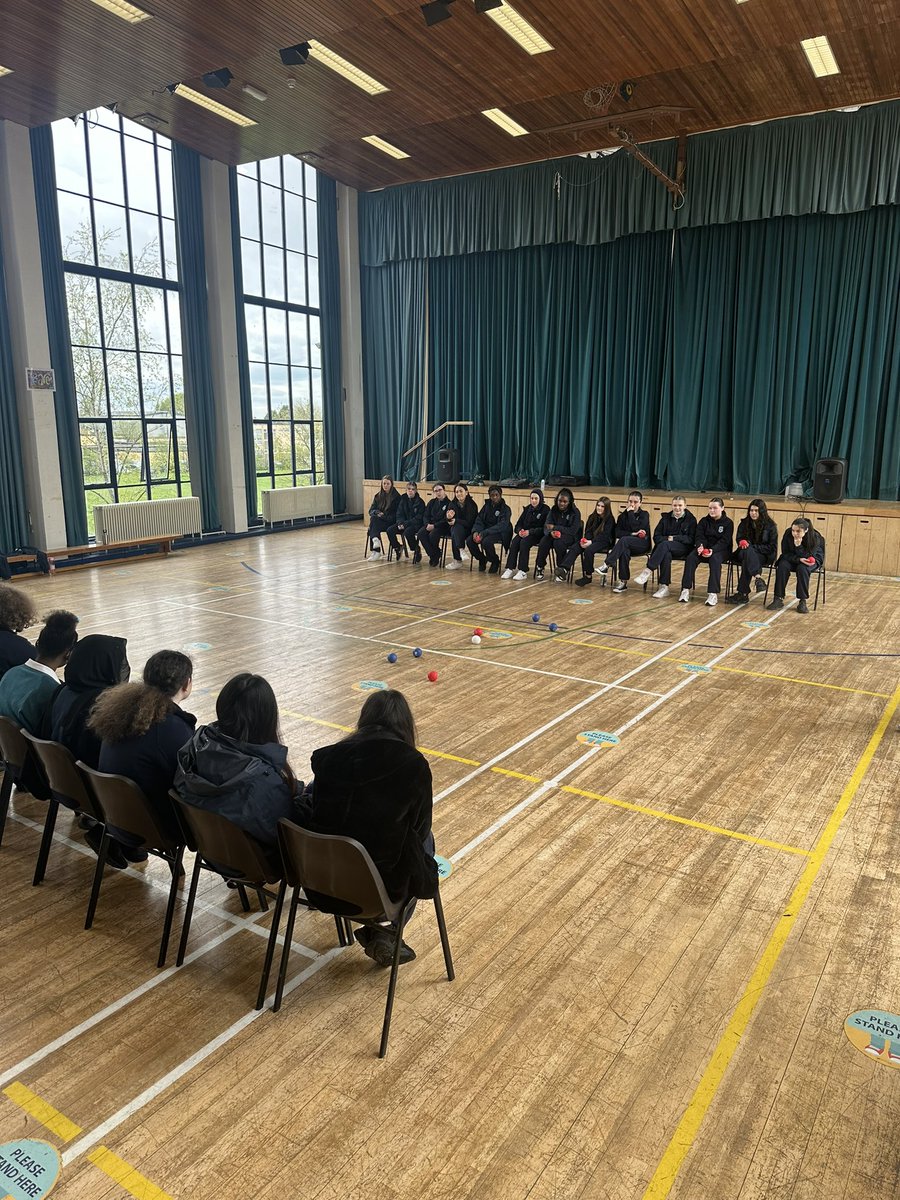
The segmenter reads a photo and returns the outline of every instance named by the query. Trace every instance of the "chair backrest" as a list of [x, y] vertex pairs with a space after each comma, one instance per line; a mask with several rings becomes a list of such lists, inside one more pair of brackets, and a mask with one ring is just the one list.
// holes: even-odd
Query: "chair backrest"
[[175, 838], [164, 829], [153, 806], [141, 788], [130, 779], [124, 776], [99, 772], [78, 760], [77, 767], [85, 781], [88, 789], [105, 815], [107, 824], [138, 837], [147, 847], [173, 852], [182, 844], [180, 838]]
[[66, 747], [57, 742], [39, 739], [23, 730], [22, 735], [40, 763], [47, 778], [54, 800], [66, 807], [84, 812], [102, 823], [106, 820], [103, 812], [86, 787], [82, 776], [77, 769], [74, 757]]
[[23, 730], [8, 718], [0, 716], [0, 758], [16, 784], [24, 787], [38, 799], [47, 800], [51, 799], [51, 791], [40, 762], [36, 757]]
[[189, 804], [174, 792], [169, 792], [188, 838], [188, 845], [199, 852], [206, 861], [228, 869], [228, 874], [252, 884], [277, 882], [283, 875], [256, 839], [220, 814]]
[[346, 837], [313, 833], [282, 817], [278, 824], [278, 839], [287, 881], [291, 887], [301, 886], [308, 897], [310, 892], [319, 894], [310, 902], [321, 911], [359, 918], [376, 918], [384, 914], [390, 920], [397, 920], [403, 903], [396, 903], [389, 898], [379, 871], [366, 849], [356, 840]]

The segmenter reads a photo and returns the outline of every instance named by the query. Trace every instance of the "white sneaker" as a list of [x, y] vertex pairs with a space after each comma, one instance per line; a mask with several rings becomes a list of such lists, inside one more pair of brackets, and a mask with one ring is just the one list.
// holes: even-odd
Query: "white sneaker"
[[600, 576], [603, 576], [607, 574], [609, 570], [608, 564], [603, 563], [600, 567], [596, 568], [595, 569], [594, 573]]
[[637, 586], [642, 586], [647, 583], [651, 576], [651, 571], [647, 569], [643, 569], [637, 576], [636, 574], [634, 581]]
[[447, 570], [461, 569], [462, 563], [454, 559], [452, 559], [446, 563], [445, 568]]
[[679, 602], [686, 603], [690, 601], [691, 596], [690, 589], [685, 588], [681, 590], [679, 598]]
[[467, 550], [461, 548], [461, 561], [466, 562], [470, 561], [470, 555]]
[[615, 593], [620, 593], [625, 591], [627, 587], [626, 581], [621, 580], [615, 584], [612, 590]]
[[713, 593], [708, 593], [705, 603], [706, 605], [712, 607], [716, 606], [718, 602], [718, 598], [717, 594]]
[[518, 570], [512, 577], [514, 581], [520, 581], [524, 580], [528, 577], [526, 572], [522, 570]]
[[669, 588], [665, 585], [661, 585], [657, 591], [652, 594], [652, 598], [660, 599], [668, 597], [669, 593]]
[[506, 580], [512, 579], [514, 576], [514, 571], [510, 568], [506, 568], [501, 575], [501, 579]]

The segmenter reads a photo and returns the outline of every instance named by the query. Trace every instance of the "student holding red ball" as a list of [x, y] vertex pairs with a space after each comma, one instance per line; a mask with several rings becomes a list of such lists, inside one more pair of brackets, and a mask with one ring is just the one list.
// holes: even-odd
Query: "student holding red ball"
[[746, 516], [740, 521], [737, 531], [737, 547], [731, 557], [732, 562], [740, 564], [741, 569], [736, 592], [727, 602], [738, 604], [749, 603], [750, 584], [752, 579], [757, 592], [766, 590], [761, 574], [762, 568], [775, 561], [778, 543], [777, 529], [774, 521], [769, 517], [765, 502], [761, 499], [754, 499], [749, 504]]
[[721, 567], [732, 551], [734, 527], [733, 522], [724, 512], [724, 501], [719, 497], [713, 497], [708, 504], [708, 515], [698, 521], [694, 548], [686, 558], [679, 601], [686, 604], [690, 599], [690, 591], [694, 584], [696, 569], [699, 562], [706, 562], [709, 567], [708, 595], [705, 603], [709, 606], [716, 606], [721, 585]]
[[624, 592], [630, 577], [630, 560], [633, 554], [650, 554], [651, 548], [649, 514], [641, 508], [643, 496], [640, 491], [635, 490], [629, 493], [626, 508], [618, 517], [615, 530], [617, 540], [601, 566], [596, 571], [603, 577], [611, 567], [616, 566], [618, 571], [619, 579], [613, 590], [617, 592]]
[[615, 542], [615, 519], [612, 512], [612, 502], [608, 496], [602, 496], [596, 502], [595, 511], [588, 516], [582, 535], [562, 560], [562, 566], [566, 571], [573, 566], [579, 556], [582, 561], [582, 578], [576, 581], [576, 586], [583, 587], [591, 585], [596, 554], [607, 554]]
[[536, 561], [535, 580], [544, 579], [544, 570], [551, 547], [555, 549], [557, 566], [555, 574], [555, 579], [563, 581], [567, 578], [567, 568], [562, 567], [562, 562], [570, 548], [578, 542], [582, 526], [581, 514], [574, 502], [574, 495], [569, 488], [563, 487], [558, 493], [544, 525], [544, 535], [539, 542]]
[[823, 566], [825, 553], [825, 540], [813, 529], [809, 520], [798, 516], [782, 537], [781, 554], [775, 565], [775, 590], [773, 600], [766, 606], [770, 610], [783, 609], [786, 587], [790, 575], [793, 571], [797, 577], [796, 592], [798, 600], [797, 613], [808, 613], [809, 581], [811, 573]]

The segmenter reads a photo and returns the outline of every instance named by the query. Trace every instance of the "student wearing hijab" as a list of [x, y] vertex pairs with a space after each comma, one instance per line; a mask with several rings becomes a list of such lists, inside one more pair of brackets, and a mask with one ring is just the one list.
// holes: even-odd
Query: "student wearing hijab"
[[796, 593], [798, 600], [797, 613], [808, 614], [809, 582], [811, 573], [823, 566], [825, 554], [825, 542], [806, 517], [798, 517], [784, 533], [781, 544], [781, 553], [775, 565], [774, 599], [766, 606], [769, 611], [783, 608], [787, 584], [791, 573], [797, 573]]
[[557, 495], [544, 527], [544, 534], [539, 543], [536, 561], [535, 580], [544, 579], [544, 570], [551, 547], [557, 552], [555, 577], [556, 581], [565, 581], [569, 572], [562, 565], [562, 560], [573, 546], [577, 545], [582, 527], [581, 513], [575, 505], [572, 491], [568, 488], [561, 488]]
[[505, 548], [509, 547], [513, 532], [510, 506], [503, 500], [502, 488], [493, 484], [488, 490], [488, 498], [479, 513], [466, 544], [474, 559], [478, 561], [479, 573], [490, 569], [491, 574], [499, 574], [500, 562], [496, 549], [498, 544]]
[[616, 541], [600, 567], [595, 571], [603, 577], [612, 566], [616, 565], [619, 579], [612, 591], [622, 592], [626, 589], [630, 574], [630, 561], [633, 554], [649, 554], [651, 548], [649, 515], [642, 507], [642, 492], [635, 490], [629, 493], [625, 511], [621, 512], [616, 522]]
[[21, 635], [21, 631], [37, 622], [37, 614], [32, 600], [24, 591], [0, 582], [0, 680], [11, 667], [22, 665], [34, 656], [34, 645]]
[[544, 527], [551, 511], [545, 501], [543, 491], [538, 488], [533, 488], [528, 501], [515, 525], [505, 570], [500, 578], [520, 581], [527, 578], [531, 549], [538, 545], [544, 535]]
[[66, 747], [76, 759], [95, 769], [99, 767], [101, 743], [96, 734], [87, 728], [87, 722], [97, 697], [105, 690], [129, 679], [131, 670], [126, 655], [127, 639], [112, 636], [91, 634], [80, 640], [73, 649], [65, 668], [65, 684], [54, 696], [50, 715], [51, 739]]
[[57, 672], [65, 665], [78, 639], [77, 627], [78, 619], [73, 613], [57, 609], [48, 615], [36, 641], [34, 657], [23, 664], [10, 668], [0, 681], [0, 714], [35, 736], [46, 738], [50, 731], [50, 710], [53, 700], [61, 685]]
[[395, 561], [400, 561], [403, 554], [403, 540], [414, 554], [414, 562], [420, 558], [417, 532], [424, 522], [425, 514], [425, 504], [418, 492], [417, 483], [408, 481], [398, 504], [395, 523], [387, 528], [386, 533], [395, 554]]
[[394, 524], [400, 497], [391, 477], [386, 476], [382, 479], [379, 491], [369, 509], [369, 521], [368, 536], [371, 555], [377, 557], [382, 551], [381, 534], [386, 532], [389, 527]]
[[763, 567], [775, 561], [778, 544], [777, 527], [768, 514], [765, 502], [758, 498], [750, 502], [746, 515], [739, 523], [736, 535], [737, 546], [731, 557], [732, 562], [739, 563], [741, 568], [736, 591], [729, 599], [729, 603], [740, 604], [748, 603], [750, 598], [750, 584], [752, 579], [757, 592], [766, 590], [761, 574]]
[[469, 492], [467, 484], [459, 483], [454, 486], [454, 495], [447, 509], [447, 520], [449, 525], [452, 550], [452, 560], [446, 564], [448, 570], [462, 567], [462, 556], [465, 551], [466, 540], [471, 532], [478, 513], [477, 507]]
[[615, 541], [615, 518], [612, 511], [612, 503], [608, 495], [597, 499], [594, 512], [589, 515], [582, 535], [575, 545], [571, 547], [563, 559], [561, 566], [568, 572], [580, 555], [582, 562], [582, 578], [575, 581], [577, 587], [585, 587], [591, 585], [594, 568], [595, 555], [600, 554], [606, 555], [611, 549]]

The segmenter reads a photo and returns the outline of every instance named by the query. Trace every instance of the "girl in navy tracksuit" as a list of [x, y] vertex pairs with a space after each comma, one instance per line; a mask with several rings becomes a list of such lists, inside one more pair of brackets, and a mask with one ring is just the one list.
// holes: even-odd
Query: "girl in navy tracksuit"
[[544, 527], [544, 535], [539, 542], [536, 563], [535, 576], [536, 580], [544, 579], [544, 569], [551, 547], [555, 549], [557, 557], [556, 580], [566, 580], [568, 572], [562, 566], [562, 560], [571, 548], [577, 544], [582, 526], [581, 513], [575, 505], [572, 491], [568, 488], [563, 488], [559, 491]]
[[754, 581], [756, 591], [766, 590], [761, 575], [762, 568], [774, 562], [776, 556], [778, 543], [777, 529], [775, 523], [768, 515], [766, 504], [762, 499], [753, 499], [748, 507], [747, 514], [739, 523], [736, 536], [737, 546], [731, 557], [732, 562], [740, 564], [741, 569], [736, 592], [730, 599], [730, 603], [741, 604], [749, 602], [750, 582]]
[[811, 526], [809, 520], [798, 516], [782, 537], [781, 554], [775, 565], [775, 587], [774, 598], [767, 608], [771, 610], [780, 609], [784, 606], [784, 600], [787, 583], [791, 573], [797, 573], [796, 592], [798, 600], [797, 613], [808, 613], [809, 581], [811, 573], [823, 566], [825, 553], [825, 541]]
[[617, 566], [619, 581], [613, 590], [623, 592], [630, 577], [630, 560], [633, 554], [649, 554], [651, 549], [649, 514], [641, 508], [642, 493], [636, 490], [629, 493], [626, 509], [618, 517], [615, 530], [616, 540], [597, 572], [604, 576], [612, 566]]
[[733, 521], [725, 514], [723, 499], [714, 496], [708, 504], [708, 515], [698, 520], [694, 548], [686, 558], [679, 601], [686, 603], [690, 600], [690, 591], [694, 584], [696, 569], [699, 562], [705, 562], [709, 567], [708, 595], [705, 603], [709, 606], [717, 605], [721, 582], [721, 566], [731, 553], [734, 528]]
[[499, 572], [500, 562], [495, 548], [498, 543], [508, 549], [513, 533], [511, 511], [508, 504], [502, 499], [502, 488], [494, 484], [489, 489], [487, 502], [483, 506], [473, 526], [471, 535], [466, 539], [466, 544], [471, 554], [478, 562], [480, 572], [484, 572], [490, 565], [490, 573], [495, 574]]
[[524, 506], [521, 516], [516, 523], [505, 570], [500, 578], [522, 580], [527, 577], [531, 548], [539, 543], [544, 534], [544, 527], [551, 511], [545, 501], [543, 492], [538, 488], [533, 488], [530, 494], [529, 503]]
[[[445, 517], [450, 503], [443, 484], [435, 483], [432, 492], [432, 498], [426, 506], [423, 523], [418, 532], [418, 541], [428, 556], [430, 566], [438, 567], [440, 559], [440, 538], [450, 535], [450, 528]], [[420, 562], [421, 553], [417, 552], [413, 559], [414, 563]]]
[[400, 497], [391, 477], [386, 476], [382, 479], [380, 488], [369, 510], [369, 523], [368, 534], [370, 550], [373, 555], [378, 555], [382, 552], [381, 535], [395, 522], [397, 509]]
[[452, 561], [446, 565], [449, 570], [462, 566], [462, 554], [466, 540], [471, 532], [478, 514], [477, 506], [469, 493], [467, 485], [459, 482], [454, 488], [454, 495], [447, 510], [447, 517], [450, 530], [452, 553]]
[[599, 553], [605, 555], [610, 551], [615, 541], [615, 519], [612, 512], [612, 503], [609, 497], [603, 496], [596, 502], [595, 511], [588, 516], [582, 536], [575, 545], [571, 547], [563, 559], [561, 565], [567, 571], [573, 566], [580, 555], [582, 562], [582, 578], [576, 581], [576, 586], [588, 586], [592, 581], [595, 555]]
[[406, 542], [414, 556], [418, 555], [418, 545], [417, 532], [425, 520], [425, 503], [419, 495], [416, 482], [408, 482], [405, 487], [405, 492], [399, 501], [396, 512], [395, 523], [389, 526], [386, 531], [388, 539], [398, 562], [403, 551], [402, 541]]

